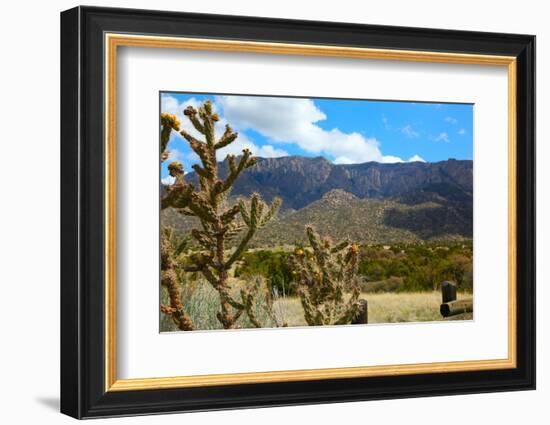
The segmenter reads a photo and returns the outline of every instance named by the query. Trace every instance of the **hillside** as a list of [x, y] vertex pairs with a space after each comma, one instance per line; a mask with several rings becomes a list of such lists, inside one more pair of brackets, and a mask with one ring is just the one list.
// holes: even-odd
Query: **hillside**
[[[286, 157], [282, 158], [259, 159], [256, 165], [244, 173], [236, 183], [229, 202], [235, 202], [237, 198], [258, 192], [269, 202], [276, 196], [283, 198], [283, 207], [277, 218], [260, 231], [250, 246], [268, 246], [299, 243], [303, 242], [303, 229], [306, 224], [312, 224], [324, 234], [335, 239], [347, 237], [353, 240], [371, 243], [411, 242], [434, 239], [468, 239], [472, 237], [472, 186], [473, 182], [472, 161], [451, 160], [435, 163], [410, 163], [382, 164], [373, 162], [350, 165], [335, 165], [323, 158]], [[162, 212], [162, 221], [182, 232], [187, 232], [198, 223], [187, 217], [183, 217], [171, 210]], [[226, 174], [227, 165], [221, 162], [220, 167], [222, 176]], [[196, 177], [191, 173], [185, 176], [190, 181], [194, 181]]]
[[[459, 194], [471, 199], [473, 183], [473, 162], [468, 160], [450, 160], [433, 163], [414, 162], [385, 164], [374, 162], [359, 164], [333, 164], [322, 157], [313, 158], [294, 156], [278, 158], [259, 158], [257, 164], [241, 175], [233, 189], [232, 196], [248, 196], [254, 192], [260, 193], [269, 202], [276, 196], [283, 198], [283, 207], [298, 210], [319, 199], [326, 193], [334, 189], [341, 189], [360, 198], [389, 198], [426, 190], [437, 193], [445, 197], [452, 194], [455, 198]], [[226, 161], [220, 163], [220, 175], [225, 178], [228, 169]], [[195, 173], [189, 173], [186, 177], [190, 182], [198, 183]]]

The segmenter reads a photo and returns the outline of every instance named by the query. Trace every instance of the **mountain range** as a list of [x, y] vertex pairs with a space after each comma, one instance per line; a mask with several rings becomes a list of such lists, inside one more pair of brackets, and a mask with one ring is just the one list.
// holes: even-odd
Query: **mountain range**
[[[283, 201], [278, 217], [261, 230], [254, 239], [253, 245], [260, 246], [302, 243], [303, 239], [303, 229], [306, 224], [313, 224], [322, 233], [335, 239], [346, 237], [364, 243], [389, 243], [431, 240], [472, 239], [473, 215], [473, 162], [469, 160], [448, 160], [434, 163], [416, 162], [390, 164], [373, 162], [358, 164], [334, 164], [322, 157], [313, 158], [296, 156], [279, 158], [259, 158], [256, 164], [239, 177], [232, 190], [230, 202], [257, 192], [269, 203], [277, 196]], [[173, 211], [167, 210], [162, 213], [162, 222], [182, 231], [187, 231], [196, 224], [191, 218], [181, 216]], [[219, 163], [220, 176], [226, 177], [228, 169], [227, 161]], [[189, 182], [197, 183], [197, 175], [190, 173], [185, 176]]]

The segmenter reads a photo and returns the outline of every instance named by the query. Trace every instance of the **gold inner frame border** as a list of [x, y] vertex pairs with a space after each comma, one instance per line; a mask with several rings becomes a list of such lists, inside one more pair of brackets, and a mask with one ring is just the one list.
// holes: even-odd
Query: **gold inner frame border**
[[[517, 202], [516, 187], [516, 88], [517, 84], [516, 57], [505, 56], [367, 48], [229, 40], [171, 37], [106, 33], [104, 37], [105, 55], [105, 135], [105, 273], [104, 277], [105, 301], [105, 372], [104, 377], [105, 391], [126, 391], [264, 383], [404, 375], [427, 373], [441, 373], [492, 370], [515, 368], [517, 364], [516, 353], [516, 294], [517, 240], [516, 217]], [[417, 62], [505, 66], [508, 73], [508, 330], [508, 358], [504, 359], [351, 367], [242, 373], [125, 379], [118, 379], [116, 370], [117, 358], [116, 291], [116, 207], [116, 145], [117, 51], [120, 46], [256, 53], [265, 54], [294, 55]]]

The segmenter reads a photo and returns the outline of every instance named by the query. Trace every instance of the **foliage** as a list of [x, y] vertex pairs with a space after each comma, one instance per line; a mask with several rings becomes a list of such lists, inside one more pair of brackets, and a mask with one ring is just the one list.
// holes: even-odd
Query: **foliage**
[[401, 292], [401, 287], [402, 289], [404, 282], [404, 278], [400, 277], [391, 276], [390, 278], [378, 281], [367, 281], [366, 279], [362, 279], [360, 286], [361, 286], [361, 291], [367, 293], [378, 293], [397, 292]]
[[[290, 262], [296, 277], [297, 291], [301, 301], [306, 321], [310, 326], [319, 325], [327, 325], [348, 324], [356, 317], [359, 311], [359, 302], [360, 288], [356, 277], [359, 247], [346, 241], [341, 242], [335, 245], [327, 238], [323, 239], [315, 232], [311, 226], [306, 226], [306, 233], [313, 252], [297, 248], [290, 258]], [[346, 292], [350, 293], [349, 299], [345, 299]]]
[[[196, 191], [194, 185], [185, 181], [183, 166], [177, 161], [172, 162], [168, 168], [170, 175], [175, 178], [175, 182], [166, 188], [166, 193], [161, 202], [161, 208], [173, 207], [181, 214], [196, 217], [200, 223], [200, 229], [195, 228], [191, 231], [191, 235], [202, 249], [190, 256], [191, 263], [182, 267], [187, 272], [200, 272], [219, 294], [220, 306], [217, 317], [224, 328], [234, 328], [238, 319], [246, 311], [251, 321], [254, 313], [252, 307], [256, 291], [254, 287], [240, 290], [240, 299], [234, 295], [229, 282], [229, 271], [235, 262], [240, 258], [248, 244], [258, 230], [274, 217], [280, 205], [280, 201], [277, 197], [269, 208], [256, 193], [248, 201], [241, 200], [237, 205], [227, 206], [227, 198], [232, 187], [237, 179], [244, 170], [254, 165], [256, 161], [248, 149], [244, 149], [238, 161], [234, 155], [227, 155], [229, 174], [223, 180], [218, 173], [217, 151], [233, 143], [239, 136], [227, 125], [220, 139], [216, 139], [215, 126], [220, 117], [213, 111], [211, 102], [206, 101], [198, 111], [190, 105], [184, 112], [196, 131], [204, 136], [204, 140], [197, 139], [182, 128], [180, 133], [187, 141], [194, 152], [201, 159], [201, 165], [196, 164], [192, 167], [199, 178], [199, 187]], [[170, 134], [167, 128], [176, 129], [175, 117], [161, 114], [161, 146], [166, 149]], [[228, 251], [228, 243], [240, 235], [240, 240], [230, 255]]]
[[420, 244], [397, 244], [388, 249], [382, 246], [363, 247], [361, 251], [361, 258], [359, 262], [358, 271], [368, 282], [380, 282], [387, 281], [393, 278], [403, 278], [403, 284], [396, 290], [406, 292], [438, 290], [442, 281], [451, 280], [456, 282], [459, 290], [471, 292], [473, 287], [472, 241], [464, 241], [459, 243], [449, 243], [439, 242]]
[[[362, 292], [412, 292], [437, 290], [442, 281], [451, 280], [456, 282], [460, 291], [472, 292], [473, 280], [472, 241], [450, 242], [439, 241], [427, 243], [362, 246], [360, 252], [358, 266], [358, 274], [361, 279]], [[257, 274], [264, 276], [274, 288], [288, 296], [296, 295], [296, 287], [288, 259], [291, 253], [280, 248], [255, 250], [246, 253], [236, 270], [236, 276], [244, 278]], [[296, 245], [302, 250], [302, 245]]]
[[255, 275], [261, 275], [268, 279], [271, 288], [284, 296], [296, 294], [291, 267], [288, 262], [291, 253], [280, 250], [258, 250], [244, 254], [242, 260], [237, 268], [234, 276], [246, 278]]

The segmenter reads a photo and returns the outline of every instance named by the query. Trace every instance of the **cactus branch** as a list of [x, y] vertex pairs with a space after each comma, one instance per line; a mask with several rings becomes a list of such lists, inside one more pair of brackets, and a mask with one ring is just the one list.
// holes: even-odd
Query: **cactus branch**
[[230, 144], [234, 141], [235, 141], [238, 136], [238, 133], [233, 132], [233, 131], [229, 125], [226, 125], [225, 131], [221, 138], [220, 139], [215, 145], [215, 149], [220, 149]]
[[278, 198], [274, 199], [266, 215], [262, 215], [263, 211], [267, 206], [261, 199], [259, 194], [253, 194], [250, 201], [250, 205], [248, 207], [244, 201], [239, 202], [239, 207], [243, 220], [247, 226], [248, 230], [231, 256], [225, 264], [225, 268], [230, 268], [233, 263], [241, 256], [250, 240], [251, 240], [257, 231], [273, 218], [280, 207], [282, 201]]
[[176, 255], [170, 239], [171, 236], [169, 231], [165, 230], [161, 235], [161, 285], [167, 289], [170, 301], [170, 306], [161, 305], [161, 311], [165, 314], [170, 315], [174, 323], [179, 330], [193, 330], [193, 323], [190, 317], [185, 311], [184, 307], [181, 301], [180, 287], [176, 271], [175, 257]]
[[[161, 201], [161, 208], [174, 208], [183, 214], [198, 217], [202, 228], [192, 230], [191, 235], [203, 251], [190, 256], [191, 265], [187, 264], [182, 269], [186, 271], [200, 272], [219, 294], [220, 306], [217, 317], [224, 328], [234, 328], [242, 314], [246, 313], [254, 325], [258, 324], [251, 307], [255, 298], [255, 289], [241, 293], [241, 301], [236, 300], [232, 295], [229, 273], [232, 266], [242, 255], [250, 241], [258, 230], [274, 217], [281, 203], [279, 199], [275, 199], [269, 208], [257, 194], [253, 194], [248, 203], [242, 202], [229, 208], [226, 204], [226, 196], [244, 170], [254, 165], [256, 160], [248, 149], [243, 150], [238, 162], [233, 155], [228, 155], [229, 172], [225, 179], [219, 179], [216, 151], [229, 145], [237, 139], [238, 135], [227, 125], [220, 139], [216, 141], [215, 124], [219, 118], [208, 100], [198, 110], [191, 106], [185, 109], [184, 114], [190, 121], [196, 131], [204, 136], [204, 140], [200, 140], [178, 126], [180, 133], [202, 162], [192, 167], [199, 178], [200, 186], [197, 191], [191, 184], [185, 182], [183, 168], [179, 163], [169, 165], [169, 171], [176, 179], [175, 183], [166, 188], [166, 192]], [[229, 256], [227, 244], [241, 233], [246, 230], [235, 250]], [[239, 214], [245, 224], [237, 222]]]

